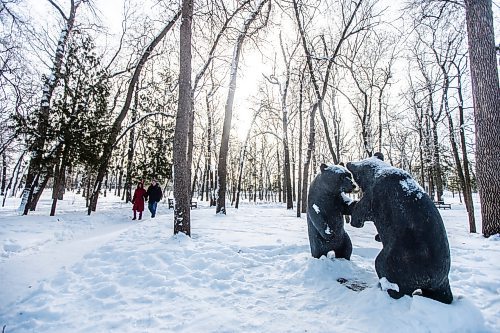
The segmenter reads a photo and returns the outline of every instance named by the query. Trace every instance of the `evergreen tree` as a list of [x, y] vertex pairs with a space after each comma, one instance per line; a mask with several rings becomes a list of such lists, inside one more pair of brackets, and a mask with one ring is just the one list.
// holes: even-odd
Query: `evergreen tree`
[[62, 199], [67, 171], [77, 165], [85, 166], [90, 170], [95, 169], [95, 162], [102, 152], [102, 143], [109, 126], [107, 100], [109, 93], [108, 77], [106, 71], [101, 67], [100, 60], [96, 55], [94, 50], [95, 46], [90, 37], [82, 33], [76, 33], [73, 37], [68, 49], [67, 58], [63, 68], [63, 78], [53, 97], [53, 105], [48, 128], [47, 142], [51, 144], [52, 150], [48, 163], [54, 166], [53, 202], [51, 215], [55, 214], [57, 199]]

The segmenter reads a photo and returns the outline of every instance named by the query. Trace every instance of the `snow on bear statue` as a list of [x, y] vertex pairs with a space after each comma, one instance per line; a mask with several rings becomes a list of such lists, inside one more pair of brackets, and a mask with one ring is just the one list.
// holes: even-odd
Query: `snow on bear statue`
[[373, 221], [380, 236], [383, 248], [375, 260], [375, 266], [378, 277], [383, 281], [387, 280], [392, 287], [387, 289], [390, 296], [397, 299], [405, 295], [412, 295], [417, 289], [421, 290], [423, 296], [448, 304], [452, 302], [453, 298], [449, 283], [448, 276], [450, 268], [450, 252], [445, 228], [439, 212], [430, 198], [411, 176], [403, 170], [393, 167], [377, 158], [373, 157], [360, 161], [347, 164], [347, 169], [352, 172], [354, 179], [363, 192], [363, 196], [352, 210], [351, 225], [355, 227], [363, 227], [364, 221]]
[[320, 164], [321, 171], [312, 182], [309, 188], [307, 215], [308, 232], [312, 257], [319, 258], [323, 255], [326, 256], [329, 251], [335, 251], [335, 258], [344, 258], [349, 260], [352, 252], [352, 243], [347, 233], [344, 228], [344, 222], [343, 215], [349, 215], [355, 203], [344, 193], [351, 193], [355, 186], [351, 175], [348, 170], [341, 166], [329, 166], [325, 164]]

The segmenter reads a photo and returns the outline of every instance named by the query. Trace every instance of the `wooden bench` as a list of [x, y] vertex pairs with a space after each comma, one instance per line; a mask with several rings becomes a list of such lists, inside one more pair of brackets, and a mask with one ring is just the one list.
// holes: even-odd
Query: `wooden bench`
[[[170, 198], [168, 200], [168, 207], [169, 209], [174, 208], [174, 199]], [[198, 206], [197, 201], [193, 200], [191, 200], [190, 205], [191, 210], [193, 208], [197, 208]]]
[[440, 201], [434, 201], [434, 203], [438, 209], [451, 209], [451, 204], [447, 204], [442, 200], [438, 200]]

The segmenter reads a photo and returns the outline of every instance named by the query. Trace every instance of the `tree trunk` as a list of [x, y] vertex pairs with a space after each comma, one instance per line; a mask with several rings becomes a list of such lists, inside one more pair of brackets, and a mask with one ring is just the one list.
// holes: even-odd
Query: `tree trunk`
[[424, 142], [425, 146], [424, 145], [425, 167], [427, 178], [429, 191], [428, 192], [429, 196], [434, 200], [436, 200], [434, 193], [434, 187], [432, 167], [432, 158], [431, 149], [430, 132], [431, 134], [430, 125], [430, 120], [429, 111], [426, 109], [425, 114]]
[[469, 219], [469, 229], [471, 233], [476, 233], [476, 227], [474, 210], [474, 206], [472, 194], [472, 189], [470, 172], [469, 167], [469, 161], [467, 152], [467, 148], [465, 136], [465, 126], [463, 101], [462, 86], [461, 76], [461, 72], [459, 70], [457, 77], [458, 84], [457, 87], [457, 93], [459, 100], [459, 128], [461, 148], [462, 158], [463, 163], [464, 181], [465, 188], [464, 189], [464, 199], [465, 201]]
[[[118, 182], [117, 186], [118, 186], [117, 196], [119, 196], [121, 195], [121, 191], [123, 188], [123, 178], [124, 170], [123, 166], [125, 157], [123, 156], [121, 159], [118, 175]], [[105, 176], [107, 174], [106, 172]]]
[[227, 175], [227, 159], [229, 148], [229, 138], [231, 127], [233, 103], [236, 90], [236, 82], [239, 62], [242, 46], [251, 24], [254, 22], [264, 5], [268, 0], [262, 0], [257, 7], [245, 21], [243, 28], [238, 37], [234, 48], [231, 66], [229, 89], [226, 101], [224, 121], [218, 164], [218, 169], [216, 203], [216, 213], [226, 214], [226, 206], [225, 201], [226, 197]]
[[[435, 49], [433, 49], [435, 55], [436, 61], [439, 65], [443, 76], [443, 91], [441, 104], [445, 111], [448, 121], [449, 128], [450, 142], [452, 149], [452, 153], [455, 163], [460, 184], [463, 191], [465, 204], [468, 215], [470, 231], [472, 233], [476, 233], [474, 213], [473, 210], [472, 195], [468, 196], [468, 189], [459, 155], [458, 148], [456, 141], [453, 119], [450, 112], [448, 100], [448, 93], [450, 85], [449, 70], [445, 65], [448, 59], [444, 58], [444, 62], [441, 62], [439, 57]], [[460, 106], [461, 102], [459, 98], [459, 115], [462, 123], [463, 117], [463, 107]], [[459, 73], [457, 73], [459, 90], [458, 94], [460, 95], [461, 93]], [[438, 201], [441, 200], [438, 196]], [[465, 138], [463, 143], [465, 145]], [[454, 58], [450, 61], [453, 62]]]
[[6, 191], [6, 182], [7, 176], [6, 178], [7, 168], [7, 162], [6, 155], [4, 152], [2, 155], [2, 172], [1, 187], [1, 191], [0, 195], [5, 195]]
[[200, 201], [203, 201], [203, 197], [205, 192], [205, 188], [207, 173], [207, 168], [205, 164], [205, 168], [204, 166], [201, 182], [201, 189], [198, 197]]
[[476, 146], [477, 174], [478, 184], [481, 201], [482, 225], [482, 232], [485, 237], [500, 233], [500, 112], [500, 93], [498, 72], [496, 61], [492, 6], [492, 0], [465, 0], [467, 29], [469, 45], [470, 64], [476, 131]]
[[301, 217], [302, 190], [302, 148], [303, 126], [302, 110], [303, 100], [303, 86], [304, 76], [302, 71], [300, 77], [299, 101], [298, 111], [299, 113], [299, 128], [298, 159], [298, 166], [297, 173], [298, 171], [297, 193], [297, 217]]
[[206, 171], [207, 175], [206, 180], [206, 201], [210, 201], [210, 207], [212, 207], [213, 201], [212, 195], [213, 191], [212, 188], [213, 184], [212, 167], [212, 153], [211, 149], [212, 145], [212, 120], [210, 107], [209, 103], [208, 96], [206, 97], [208, 125], [207, 126], [207, 152], [205, 166], [206, 164]]
[[293, 209], [292, 184], [290, 172], [290, 155], [288, 137], [287, 133], [288, 131], [288, 122], [286, 100], [286, 94], [284, 100], [285, 105], [282, 106], [283, 110], [283, 137], [282, 142], [283, 140], [284, 158], [284, 187], [286, 198], [287, 209]]
[[[199, 167], [201, 160], [202, 155], [200, 152], [194, 171], [195, 169], [195, 174], [193, 178], [190, 198], [192, 198], [195, 191], [198, 180], [198, 175]], [[200, 190], [198, 186], [198, 188], [198, 193]]]
[[[323, 104], [322, 101], [319, 105], [318, 110], [319, 108], [320, 117], [322, 121], [324, 129], [324, 131], [328, 146], [334, 164], [338, 164], [339, 162], [338, 157], [335, 152], [335, 150], [333, 146], [332, 140], [330, 136], [330, 132], [328, 127], [328, 123], [323, 111]], [[321, 101], [324, 99], [322, 97]]]
[[[134, 146], [135, 148], [135, 126], [131, 128], [129, 134], [129, 138], [127, 156], [127, 167], [126, 171], [125, 192], [126, 192], [125, 197], [125, 203], [131, 202], [132, 198], [132, 180], [133, 160], [135, 151]], [[134, 100], [134, 106], [131, 111], [132, 111], [131, 116], [131, 121], [132, 123], [136, 122], [138, 113], [138, 85], [135, 89]]]
[[[277, 182], [278, 198], [278, 202], [284, 202], [284, 200], [282, 200], [282, 191], [281, 176], [281, 172], [278, 172], [277, 177]], [[276, 150], [277, 168], [277, 169], [281, 171], [280, 158], [279, 150]], [[284, 199], [284, 196], [283, 197]]]
[[[420, 173], [419, 171], [420, 177], [420, 181], [422, 186], [425, 187], [425, 168], [424, 153], [423, 144], [424, 142], [422, 124], [420, 119], [418, 126], [419, 140], [419, 151], [420, 169]], [[422, 112], [422, 108], [420, 108], [420, 112]]]
[[61, 196], [64, 191], [65, 178], [66, 168], [66, 162], [67, 158], [66, 153], [66, 149], [61, 159], [60, 165], [54, 175], [54, 182], [52, 206], [51, 207], [50, 216], [55, 216], [56, 206], [57, 206], [57, 202]]
[[433, 122], [432, 130], [433, 136], [433, 166], [432, 168], [435, 181], [437, 197], [437, 200], [440, 201], [442, 200], [443, 192], [443, 182], [441, 165], [440, 158], [440, 153], [439, 140], [438, 135], [437, 122]]
[[383, 90], [382, 88], [379, 92], [378, 99], [378, 151], [381, 152], [382, 152], [382, 143], [383, 135], [382, 116], [382, 104]]
[[35, 211], [38, 202], [49, 180], [52, 176], [52, 170], [48, 170], [45, 174], [45, 172], [41, 174], [40, 179], [41, 177], [41, 182], [37, 182], [38, 186], [35, 186], [33, 193], [31, 202], [26, 206], [28, 207], [30, 211]]
[[92, 171], [89, 169], [87, 172], [87, 177], [86, 186], [84, 191], [86, 200], [86, 205], [87, 209], [90, 205], [90, 202], [92, 177]]
[[251, 122], [247, 132], [245, 138], [243, 145], [241, 149], [240, 156], [238, 171], [238, 178], [237, 182], [236, 193], [235, 208], [238, 209], [239, 207], [240, 195], [243, 170], [244, 162], [246, 155], [246, 151], [252, 127], [259, 113], [259, 111], [255, 111]]
[[[68, 163], [68, 149], [69, 149], [68, 145], [65, 145], [61, 153], [61, 157], [59, 162], [55, 166], [54, 178], [52, 192], [52, 205], [50, 209], [50, 216], [54, 216], [56, 213], [57, 201], [63, 199], [64, 190], [66, 181], [66, 171]], [[65, 140], [68, 142], [70, 140]]]
[[318, 104], [314, 104], [309, 116], [309, 134], [308, 145], [305, 162], [304, 163], [302, 179], [302, 192], [301, 197], [302, 201], [301, 206], [302, 204], [302, 213], [307, 213], [307, 199], [308, 189], [309, 169], [311, 162], [312, 156], [315, 146], [315, 115]]
[[[27, 152], [23, 152], [21, 156], [18, 160], [13, 170], [12, 175], [6, 188], [4, 194], [3, 202], [2, 203], [2, 207], [4, 207], [9, 188], [12, 188], [12, 195], [14, 192], [14, 190], [17, 185], [17, 176], [21, 168], [21, 164], [23, 160], [26, 153]], [[14, 178], [15, 180], [13, 185], [13, 182]]]
[[[11, 188], [11, 196], [17, 196], [18, 186], [19, 181], [21, 177], [24, 173], [25, 166], [23, 167], [21, 166], [22, 164], [18, 167], [16, 174], [15, 172], [15, 178], [13, 184]], [[24, 159], [24, 154], [25, 156], [26, 151], [22, 153], [21, 159]], [[20, 186], [21, 186], [20, 184], [19, 188], [20, 190]]]
[[189, 171], [190, 165], [187, 164], [187, 160], [190, 120], [192, 109], [191, 76], [192, 60], [191, 50], [192, 30], [193, 8], [193, 0], [183, 0], [182, 5], [182, 17], [180, 31], [179, 78], [179, 90], [178, 107], [176, 119], [174, 139], [173, 164], [174, 170], [174, 234], [181, 232], [189, 236], [191, 235], [190, 231], [190, 184]]
[[474, 213], [472, 210], [472, 214], [469, 210], [470, 208], [469, 197], [466, 195], [467, 187], [463, 170], [459, 155], [458, 148], [455, 137], [455, 133], [453, 121], [451, 114], [447, 110], [446, 114], [447, 114], [449, 129], [450, 141], [452, 149], [452, 152], [455, 163], [460, 184], [464, 194], [464, 199], [469, 218], [470, 233], [476, 233], [475, 226], [475, 222], [471, 223], [471, 216], [472, 216], [472, 221], [474, 221]]
[[290, 153], [288, 135], [288, 110], [287, 99], [291, 73], [290, 72], [291, 57], [287, 61], [287, 56], [285, 51], [280, 33], [279, 37], [280, 39], [280, 44], [283, 58], [286, 64], [286, 77], [283, 89], [280, 93], [281, 95], [282, 121], [282, 139], [284, 158], [284, 189], [286, 198], [285, 201], [287, 205], [287, 209], [293, 209], [293, 196], [292, 189], [290, 158]]

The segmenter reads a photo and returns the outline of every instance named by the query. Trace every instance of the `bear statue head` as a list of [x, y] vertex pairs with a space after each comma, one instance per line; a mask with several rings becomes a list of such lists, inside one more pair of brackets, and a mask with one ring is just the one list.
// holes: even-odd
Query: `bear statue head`
[[379, 157], [378, 156], [374, 156], [357, 162], [348, 162], [346, 167], [352, 174], [356, 183], [363, 191], [367, 191], [373, 183], [375, 178], [381, 173], [380, 171], [390, 166]]
[[340, 165], [327, 165], [323, 163], [320, 166], [321, 173], [321, 177], [325, 179], [327, 184], [336, 184], [335, 192], [340, 191], [338, 192], [351, 193], [356, 187], [353, 181], [351, 173], [344, 167]]

